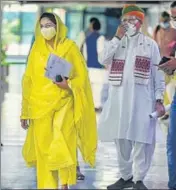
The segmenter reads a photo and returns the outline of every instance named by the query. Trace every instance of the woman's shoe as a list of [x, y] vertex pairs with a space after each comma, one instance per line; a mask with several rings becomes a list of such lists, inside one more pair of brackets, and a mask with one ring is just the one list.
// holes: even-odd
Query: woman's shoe
[[81, 180], [81, 181], [85, 179], [85, 176], [80, 172], [80, 168], [81, 167], [77, 166], [77, 180]]

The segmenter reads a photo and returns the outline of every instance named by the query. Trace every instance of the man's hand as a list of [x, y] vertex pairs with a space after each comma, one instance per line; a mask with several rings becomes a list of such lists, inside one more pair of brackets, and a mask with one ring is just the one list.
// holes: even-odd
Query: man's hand
[[176, 70], [176, 58], [172, 57], [169, 57], [172, 59], [167, 62], [163, 64], [158, 66], [160, 69], [165, 71], [166, 70]]
[[121, 24], [118, 28], [116, 34], [117, 37], [121, 39], [122, 39], [125, 34], [127, 31], [127, 29], [128, 25], [126, 24]]
[[156, 101], [156, 103], [155, 108], [158, 114], [158, 117], [161, 117], [165, 115], [165, 108], [162, 102]]
[[54, 82], [54, 84], [55, 84], [59, 87], [63, 89], [69, 89], [69, 86], [67, 80], [63, 77], [62, 76], [63, 81], [61, 82]]
[[28, 126], [29, 128], [27, 121], [29, 120], [23, 119], [19, 120], [21, 121], [21, 127], [26, 130], [27, 128], [28, 130]]

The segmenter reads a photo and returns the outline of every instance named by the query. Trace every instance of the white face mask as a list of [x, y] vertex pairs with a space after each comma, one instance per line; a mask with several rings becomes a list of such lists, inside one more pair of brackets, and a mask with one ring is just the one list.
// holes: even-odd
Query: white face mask
[[129, 36], [134, 36], [132, 35], [136, 34], [137, 30], [135, 25], [130, 23], [128, 23], [127, 26], [127, 30], [126, 34]]
[[175, 29], [176, 29], [176, 21], [171, 21], [172, 24]]
[[168, 27], [170, 26], [169, 22], [164, 22], [166, 23], [162, 22], [161, 21], [160, 26], [164, 29], [170, 28]]
[[43, 37], [47, 40], [51, 40], [56, 34], [56, 30], [55, 27], [43, 28], [45, 27], [41, 28], [41, 33]]

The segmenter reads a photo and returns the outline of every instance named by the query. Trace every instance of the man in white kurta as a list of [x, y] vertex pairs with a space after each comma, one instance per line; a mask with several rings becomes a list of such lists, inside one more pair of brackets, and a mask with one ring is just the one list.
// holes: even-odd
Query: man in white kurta
[[[108, 189], [120, 189], [132, 187], [135, 189], [147, 189], [143, 182], [145, 176], [150, 166], [155, 146], [155, 134], [156, 120], [149, 117], [149, 115], [157, 109], [159, 116], [163, 115], [165, 111], [162, 103], [165, 86], [163, 72], [158, 70], [158, 68], [153, 64], [158, 64], [160, 61], [160, 55], [158, 47], [155, 41], [139, 32], [141, 26], [144, 18], [144, 11], [135, 5], [126, 5], [122, 12], [122, 24], [118, 29], [116, 35], [105, 47], [101, 57], [101, 63], [104, 65], [109, 65], [109, 84], [110, 86], [108, 99], [104, 106], [99, 122], [99, 138], [103, 141], [115, 141], [117, 151], [118, 163], [121, 176], [120, 180], [108, 187]], [[132, 166], [134, 163], [134, 170], [132, 170]]]

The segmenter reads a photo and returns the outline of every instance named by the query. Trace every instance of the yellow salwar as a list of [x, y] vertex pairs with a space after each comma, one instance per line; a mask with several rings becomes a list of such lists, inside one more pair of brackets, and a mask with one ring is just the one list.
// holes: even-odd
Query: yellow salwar
[[[56, 15], [55, 16], [57, 23], [57, 33], [55, 41], [55, 45], [53, 49], [48, 47], [40, 32], [39, 21], [36, 27], [35, 41], [30, 53], [26, 70], [23, 78], [22, 87], [23, 91], [21, 119], [29, 119], [30, 123], [23, 149], [23, 156], [26, 162], [29, 167], [33, 166], [37, 166], [37, 185], [38, 189], [58, 189], [58, 177], [60, 183], [71, 185], [76, 183], [76, 168], [77, 164], [76, 151], [77, 145], [80, 148], [84, 161], [93, 167], [95, 165], [95, 161], [97, 145], [97, 140], [96, 117], [94, 109], [92, 94], [86, 66], [85, 62], [79, 50], [73, 41], [66, 38], [66, 27]], [[68, 82], [71, 90], [64, 90], [53, 84], [53, 82], [45, 77], [45, 69], [50, 53], [53, 53], [65, 59], [73, 65]]]

